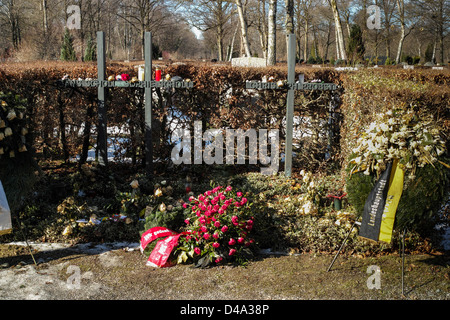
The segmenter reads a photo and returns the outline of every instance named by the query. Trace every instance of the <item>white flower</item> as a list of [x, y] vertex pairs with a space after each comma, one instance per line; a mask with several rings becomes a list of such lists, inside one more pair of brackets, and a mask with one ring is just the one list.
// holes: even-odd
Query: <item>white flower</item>
[[135, 189], [139, 188], [139, 184], [138, 180], [133, 180], [130, 184], [130, 186], [134, 189]]
[[383, 123], [379, 125], [381, 126], [380, 127], [383, 132], [385, 132], [389, 130], [389, 128], [387, 124]]
[[155, 191], [154, 195], [157, 197], [163, 196], [161, 195], [163, 194], [161, 188], [159, 188]]
[[164, 203], [161, 203], [160, 207], [159, 205], [159, 209], [161, 212], [165, 212], [166, 211], [166, 207]]
[[16, 118], [17, 114], [16, 116], [15, 110], [14, 112], [13, 110], [9, 112], [7, 116], [7, 119], [10, 121]]

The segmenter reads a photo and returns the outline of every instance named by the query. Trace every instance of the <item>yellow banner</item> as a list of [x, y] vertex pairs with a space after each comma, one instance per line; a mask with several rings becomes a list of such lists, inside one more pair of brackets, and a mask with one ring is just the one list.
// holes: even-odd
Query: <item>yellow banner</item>
[[404, 171], [398, 165], [398, 160], [395, 160], [393, 164], [390, 180], [388, 192], [384, 209], [381, 222], [380, 228], [379, 241], [382, 241], [390, 243], [391, 241], [396, 212], [403, 190], [404, 175]]

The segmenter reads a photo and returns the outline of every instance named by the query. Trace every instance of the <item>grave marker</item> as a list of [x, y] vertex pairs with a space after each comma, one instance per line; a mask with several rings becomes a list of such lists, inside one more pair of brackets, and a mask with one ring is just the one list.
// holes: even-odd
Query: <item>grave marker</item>
[[333, 83], [305, 83], [303, 74], [299, 76], [299, 81], [295, 82], [296, 46], [295, 34], [290, 34], [288, 40], [288, 76], [287, 83], [280, 86], [275, 82], [249, 81], [246, 82], [246, 89], [258, 89], [287, 90], [287, 100], [286, 123], [285, 163], [285, 176], [290, 177], [292, 173], [292, 153], [293, 131], [294, 98], [295, 90], [337, 90], [337, 85]]
[[148, 175], [153, 172], [153, 158], [152, 135], [152, 88], [192, 88], [194, 83], [185, 81], [158, 81], [152, 80], [152, 35], [149, 31], [145, 33], [145, 63], [144, 72], [145, 80], [133, 82], [125, 81], [106, 81], [106, 60], [104, 32], [100, 31], [97, 34], [97, 58], [98, 80], [60, 80], [63, 87], [98, 87], [98, 128], [97, 147], [99, 151], [99, 161], [100, 165], [106, 166], [108, 162], [107, 151], [107, 118], [106, 93], [108, 88], [118, 87], [127, 88], [145, 88], [145, 151], [146, 157], [145, 164]]
[[233, 58], [231, 62], [233, 67], [265, 67], [267, 66], [267, 62], [265, 58], [247, 57], [242, 57], [240, 58]]

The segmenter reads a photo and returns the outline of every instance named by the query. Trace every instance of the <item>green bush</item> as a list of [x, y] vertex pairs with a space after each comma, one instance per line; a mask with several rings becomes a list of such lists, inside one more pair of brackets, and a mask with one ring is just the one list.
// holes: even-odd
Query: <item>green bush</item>
[[[404, 189], [397, 209], [394, 229], [401, 230], [406, 229], [419, 232], [422, 236], [429, 236], [432, 232], [438, 218], [437, 214], [439, 210], [446, 198], [449, 187], [450, 170], [440, 163], [437, 163], [433, 166], [429, 165], [416, 170], [416, 176], [414, 180], [405, 177]], [[347, 181], [347, 189], [349, 202], [355, 209], [358, 215], [361, 216], [363, 211], [365, 202], [377, 179], [372, 175], [364, 175], [361, 171], [350, 176]], [[449, 159], [441, 159], [445, 161]]]

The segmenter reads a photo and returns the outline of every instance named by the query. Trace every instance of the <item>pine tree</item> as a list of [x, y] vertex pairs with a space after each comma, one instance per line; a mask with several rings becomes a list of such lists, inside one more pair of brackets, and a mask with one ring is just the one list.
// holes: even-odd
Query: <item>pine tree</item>
[[359, 25], [354, 24], [351, 29], [349, 39], [347, 50], [347, 54], [350, 62], [354, 63], [358, 61], [363, 61], [365, 50], [361, 29]]
[[75, 51], [73, 45], [73, 40], [68, 29], [66, 28], [61, 48], [61, 54], [60, 59], [64, 61], [75, 61], [77, 60]]
[[97, 57], [96, 50], [96, 45], [94, 41], [93, 42], [91, 37], [89, 37], [86, 49], [85, 50], [84, 61], [96, 61]]

